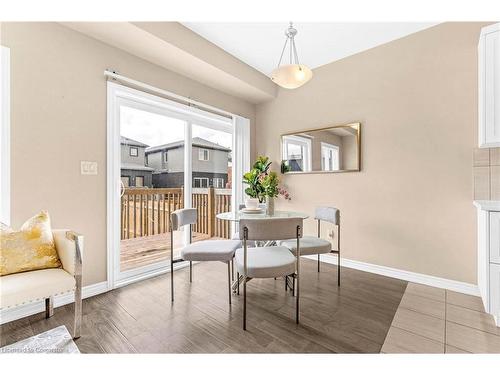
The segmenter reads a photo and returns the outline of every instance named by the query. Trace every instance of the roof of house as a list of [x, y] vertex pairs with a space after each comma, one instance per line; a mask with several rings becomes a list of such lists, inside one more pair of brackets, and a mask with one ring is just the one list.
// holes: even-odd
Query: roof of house
[[[192, 145], [194, 146], [230, 152], [230, 149], [213, 142], [207, 140], [199, 137], [194, 137], [192, 141]], [[146, 148], [145, 153], [151, 153], [170, 149], [182, 147], [184, 146], [184, 140], [169, 143], [157, 146], [151, 147]]]
[[139, 147], [144, 147], [146, 148], [150, 146], [148, 145], [135, 140], [122, 136], [121, 137], [121, 144], [123, 145], [127, 145]]
[[148, 171], [154, 171], [154, 168], [149, 167], [138, 164], [128, 163], [121, 163], [121, 170], [129, 170]]

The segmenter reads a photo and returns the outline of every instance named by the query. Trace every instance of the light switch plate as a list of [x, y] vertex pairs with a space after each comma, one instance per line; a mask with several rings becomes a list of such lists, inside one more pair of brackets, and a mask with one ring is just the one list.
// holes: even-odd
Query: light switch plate
[[81, 175], [97, 175], [98, 173], [98, 166], [97, 162], [87, 161], [81, 161]]

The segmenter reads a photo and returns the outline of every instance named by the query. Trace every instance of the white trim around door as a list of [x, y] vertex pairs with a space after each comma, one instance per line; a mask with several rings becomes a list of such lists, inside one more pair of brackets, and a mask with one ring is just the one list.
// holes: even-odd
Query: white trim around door
[[[168, 272], [168, 265], [167, 261], [121, 272], [119, 267], [120, 263], [120, 231], [116, 228], [120, 228], [120, 139], [119, 110], [120, 104], [143, 110], [152, 111], [159, 114], [185, 121], [185, 144], [184, 207], [191, 207], [192, 180], [191, 175], [192, 142], [191, 129], [192, 125], [198, 125], [209, 128], [231, 132], [234, 138], [238, 136], [234, 122], [234, 118], [229, 118], [195, 108], [138, 90], [108, 81], [107, 88], [108, 107], [107, 112], [107, 213], [107, 254], [108, 290], [163, 273]], [[240, 134], [237, 148], [233, 148], [233, 154], [239, 159], [249, 160], [249, 137], [244, 136], [250, 133]], [[182, 267], [183, 263], [178, 263], [175, 267]], [[248, 121], [250, 120], [237, 116], [233, 116]], [[184, 240], [188, 240], [187, 231]], [[242, 175], [243, 169], [237, 172]]]

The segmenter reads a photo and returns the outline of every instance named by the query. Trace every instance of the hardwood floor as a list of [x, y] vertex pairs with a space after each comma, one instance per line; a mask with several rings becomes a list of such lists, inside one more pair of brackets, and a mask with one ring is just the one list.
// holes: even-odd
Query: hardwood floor
[[[170, 302], [169, 274], [153, 278], [83, 300], [82, 337], [75, 342], [82, 353], [281, 353], [379, 353], [406, 287], [406, 282], [360, 271], [343, 268], [341, 288], [336, 286], [336, 267], [323, 263], [321, 273], [316, 273], [316, 262], [304, 258], [302, 262], [301, 299], [301, 323], [296, 325], [294, 319], [294, 299], [290, 292], [284, 292], [284, 280], [251, 280], [247, 286], [248, 316], [246, 332], [242, 330], [242, 296], [233, 295], [233, 304], [229, 308], [227, 292], [227, 269], [224, 263], [202, 263], [194, 265], [193, 284], [189, 283], [188, 267], [175, 272], [175, 303]], [[72, 330], [73, 304], [55, 309], [54, 317], [45, 320], [43, 313], [0, 326], [1, 347], [63, 324]]]

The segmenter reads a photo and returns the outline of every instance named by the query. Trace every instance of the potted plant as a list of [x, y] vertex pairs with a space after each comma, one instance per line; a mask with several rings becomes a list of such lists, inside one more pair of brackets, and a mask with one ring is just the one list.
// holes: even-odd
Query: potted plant
[[243, 182], [248, 185], [244, 192], [250, 197], [245, 201], [246, 207], [257, 207], [258, 203], [266, 202], [266, 211], [268, 215], [274, 215], [274, 199], [280, 195], [284, 197], [287, 200], [292, 200], [285, 188], [279, 187], [279, 179], [277, 173], [269, 170], [272, 163], [267, 156], [259, 156], [250, 171], [244, 174], [243, 178]]

